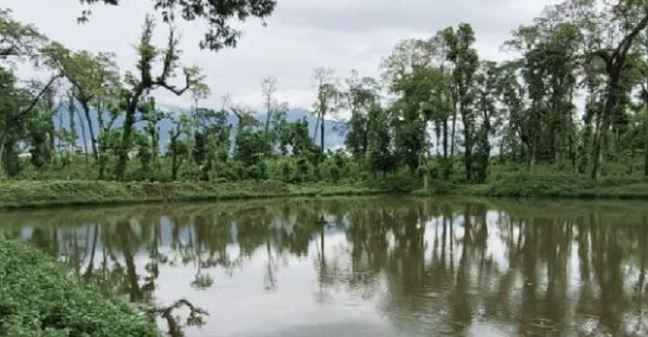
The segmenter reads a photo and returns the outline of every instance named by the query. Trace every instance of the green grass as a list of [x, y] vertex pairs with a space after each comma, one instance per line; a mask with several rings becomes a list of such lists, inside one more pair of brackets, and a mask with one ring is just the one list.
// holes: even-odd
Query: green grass
[[384, 193], [392, 191], [383, 185], [370, 185], [362, 183], [342, 183], [334, 185], [330, 183], [290, 185], [279, 182], [206, 183], [195, 182], [187, 183], [154, 183], [132, 182], [86, 181], [23, 181], [0, 181], [0, 208], [13, 208], [75, 205], [122, 204], [142, 202], [156, 202], [165, 201], [174, 202], [187, 201], [243, 199], [298, 196], [367, 195]]
[[79, 281], [57, 261], [41, 252], [17, 242], [0, 241], [0, 336], [15, 337], [80, 337], [84, 336], [101, 337], [151, 337], [159, 335], [154, 323], [145, 316], [137, 312], [123, 301], [102, 295], [100, 291]]
[[648, 199], [648, 179], [643, 177], [618, 175], [595, 181], [586, 176], [539, 168], [534, 170], [506, 169], [502, 168], [494, 172], [485, 184], [466, 184], [449, 181], [431, 181], [429, 190], [419, 190], [421, 183], [420, 179], [401, 174], [384, 178], [380, 177], [371, 179], [367, 182], [333, 182], [290, 184], [275, 181], [223, 183], [195, 182], [160, 183], [77, 180], [20, 180], [0, 181], [0, 208], [12, 208], [56, 206], [112, 204], [123, 204], [147, 202], [174, 202], [289, 197], [306, 197], [348, 195], [406, 194], [425, 195], [460, 195], [525, 198], [538, 197], [647, 199]]
[[609, 177], [596, 181], [585, 176], [561, 172], [553, 172], [545, 170], [535, 171], [515, 171], [507, 173], [500, 173], [483, 184], [454, 184], [441, 181], [432, 183], [430, 189], [426, 191], [422, 190], [415, 191], [414, 195], [432, 195], [447, 194], [477, 196], [528, 198], [598, 198], [621, 199], [648, 199], [648, 179], [643, 177]]

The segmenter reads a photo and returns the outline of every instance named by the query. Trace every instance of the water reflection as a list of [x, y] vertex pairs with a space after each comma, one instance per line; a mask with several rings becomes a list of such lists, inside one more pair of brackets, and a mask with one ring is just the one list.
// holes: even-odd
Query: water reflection
[[642, 203], [565, 202], [561, 203], [383, 198], [345, 198], [341, 199], [256, 201], [173, 206], [142, 206], [121, 208], [23, 211], [0, 214], [0, 236], [25, 240], [70, 264], [81, 277], [100, 283], [103, 289], [120, 292], [152, 314], [171, 336], [618, 336], [648, 336], [644, 299], [648, 230], [648, 208]]

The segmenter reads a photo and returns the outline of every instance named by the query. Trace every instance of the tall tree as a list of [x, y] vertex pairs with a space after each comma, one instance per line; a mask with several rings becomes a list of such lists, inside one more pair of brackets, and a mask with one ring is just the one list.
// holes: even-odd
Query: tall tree
[[368, 147], [368, 136], [369, 124], [374, 121], [369, 119], [369, 111], [376, 105], [379, 98], [379, 85], [375, 79], [368, 77], [360, 77], [357, 71], [353, 70], [351, 76], [346, 81], [346, 87], [342, 94], [344, 98], [346, 108], [350, 111], [351, 115], [349, 122], [349, 127], [345, 141], [345, 144], [353, 156], [358, 159], [362, 159], [366, 156]]
[[276, 78], [272, 77], [267, 77], [262, 80], [262, 89], [264, 101], [264, 106], [266, 110], [266, 119], [265, 123], [264, 130], [266, 134], [268, 133], [270, 128], [270, 124], [272, 119], [276, 104], [274, 97], [277, 90], [277, 82]]
[[113, 55], [106, 53], [100, 53], [95, 55], [86, 51], [81, 51], [73, 53], [69, 51], [60, 44], [54, 43], [45, 50], [51, 57], [53, 66], [59, 69], [59, 70], [71, 84], [71, 94], [82, 109], [85, 119], [86, 126], [89, 132], [93, 155], [98, 161], [98, 148], [96, 131], [102, 131], [95, 124], [92, 114], [93, 112], [97, 113], [96, 108], [101, 101], [115, 88], [119, 86], [119, 80], [118, 69], [113, 59]]
[[316, 68], [314, 72], [314, 78], [317, 91], [317, 96], [314, 108], [314, 112], [318, 120], [315, 130], [315, 139], [317, 135], [317, 125], [319, 126], [321, 152], [324, 153], [325, 149], [325, 127], [326, 117], [336, 112], [339, 108], [339, 103], [340, 95], [333, 69], [323, 68]]
[[455, 66], [452, 74], [453, 82], [453, 87], [459, 112], [462, 118], [464, 141], [464, 161], [466, 173], [466, 178], [468, 181], [472, 180], [472, 155], [474, 143], [473, 137], [475, 116], [472, 106], [474, 99], [474, 94], [473, 90], [475, 74], [478, 68], [479, 61], [477, 52], [473, 45], [475, 41], [474, 32], [471, 25], [466, 23], [461, 23], [456, 31], [449, 29], [444, 34], [448, 48], [447, 58]]
[[[198, 68], [182, 68], [185, 82], [181, 88], [169, 82], [175, 77], [179, 60], [178, 40], [173, 29], [170, 30], [166, 49], [160, 50], [152, 44], [153, 31], [155, 26], [152, 18], [147, 16], [143, 28], [143, 32], [137, 49], [139, 58], [137, 66], [138, 75], [128, 72], [125, 77], [126, 86], [121, 93], [122, 106], [126, 113], [123, 127], [121, 144], [118, 150], [118, 157], [115, 172], [116, 179], [123, 179], [128, 158], [128, 153], [132, 143], [132, 135], [137, 113], [143, 100], [155, 89], [162, 88], [178, 96], [182, 95], [194, 85], [200, 76]], [[153, 64], [161, 55], [162, 69], [160, 74], [155, 77], [152, 73]]]
[[614, 1], [594, 0], [568, 0], [563, 3], [550, 8], [546, 12], [544, 16], [538, 19], [538, 25], [550, 26], [555, 22], [566, 22], [572, 24], [579, 29], [583, 37], [581, 52], [585, 62], [603, 62], [606, 81], [601, 107], [595, 119], [600, 120], [600, 126], [594, 135], [591, 174], [592, 178], [599, 178], [607, 155], [607, 148], [609, 144], [609, 132], [614, 112], [618, 109], [621, 102], [623, 88], [622, 83], [631, 50], [641, 32], [648, 28], [648, 1], [642, 0], [618, 0]]
[[490, 139], [494, 134], [495, 127], [497, 122], [498, 115], [497, 103], [500, 89], [499, 86], [499, 79], [500, 71], [494, 62], [487, 61], [481, 63], [479, 72], [476, 77], [477, 87], [476, 109], [479, 115], [481, 124], [476, 134], [476, 162], [474, 166], [474, 179], [478, 182], [484, 182], [487, 177], [488, 170], [491, 152], [491, 146]]
[[178, 177], [178, 173], [183, 163], [183, 156], [189, 154], [188, 144], [182, 140], [182, 136], [190, 136], [191, 121], [188, 115], [183, 113], [179, 114], [173, 114], [169, 116], [174, 126], [169, 132], [169, 146], [168, 151], [171, 157], [171, 177], [173, 181], [176, 181]]
[[375, 104], [368, 112], [368, 117], [371, 122], [368, 126], [368, 156], [369, 164], [374, 174], [381, 171], [385, 176], [386, 173], [395, 170], [396, 162], [394, 157], [392, 136], [390, 132], [390, 118], [387, 111], [379, 105]]

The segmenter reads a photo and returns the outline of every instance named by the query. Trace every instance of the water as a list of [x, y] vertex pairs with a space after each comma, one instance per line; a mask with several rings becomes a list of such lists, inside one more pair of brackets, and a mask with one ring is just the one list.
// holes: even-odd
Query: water
[[91, 279], [156, 314], [160, 328], [174, 336], [201, 337], [224, 336], [248, 337], [269, 336], [349, 337], [376, 336], [648, 336], [645, 271], [648, 260], [648, 203], [635, 202], [511, 201], [476, 199], [418, 199], [386, 197], [307, 200], [273, 200], [172, 205], [142, 205], [127, 207], [17, 211], [0, 213], [0, 236], [21, 239], [69, 263], [81, 277]]

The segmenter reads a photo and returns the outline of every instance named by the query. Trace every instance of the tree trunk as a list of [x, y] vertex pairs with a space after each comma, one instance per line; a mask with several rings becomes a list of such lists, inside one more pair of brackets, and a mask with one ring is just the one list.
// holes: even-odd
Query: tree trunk
[[178, 170], [178, 166], [177, 157], [178, 157], [177, 152], [177, 136], [174, 135], [171, 140], [172, 148], [172, 180], [176, 182]]
[[593, 154], [592, 156], [593, 166], [591, 174], [592, 179], [596, 179], [600, 178], [601, 168], [603, 164], [605, 154], [605, 148], [607, 145], [607, 135], [610, 124], [610, 116], [613, 110], [617, 105], [618, 98], [617, 93], [619, 88], [620, 72], [621, 71], [617, 70], [610, 74], [610, 78], [608, 82], [605, 105], [601, 114], [602, 120], [593, 145]]
[[79, 121], [79, 124], [81, 128], [82, 137], [84, 153], [84, 159], [87, 164], [88, 147], [87, 142], [87, 138], [86, 131], [83, 119], [78, 109], [74, 109], [77, 111], [77, 117]]
[[473, 177], [472, 176], [472, 153], [473, 141], [471, 131], [472, 133], [472, 125], [469, 114], [464, 104], [461, 104], [461, 111], [462, 119], [464, 126], [464, 161], [466, 173], [466, 177], [467, 181], [471, 181]]
[[321, 117], [320, 129], [321, 145], [321, 149], [323, 155], [325, 151], [325, 128], [324, 121], [325, 123], [324, 115], [322, 112]]
[[0, 137], [0, 178], [1, 178], [5, 177], [5, 169], [4, 171], [5, 166], [3, 161], [4, 157], [5, 145], [6, 147], [7, 134], [6, 132], [2, 132], [2, 137]]
[[107, 159], [104, 154], [100, 154], [98, 160], [98, 165], [99, 165], [98, 169], [99, 173], [99, 180], [103, 180], [105, 178], [105, 174], [106, 164]]
[[451, 137], [450, 146], [451, 148], [450, 153], [450, 157], [454, 159], [455, 151], [455, 136], [456, 126], [457, 112], [456, 107], [453, 112], [452, 120], [451, 133]]
[[441, 124], [439, 121], [435, 121], [435, 133], [436, 141], [435, 145], [436, 149], [437, 157], [441, 156]]
[[123, 180], [127, 164], [128, 158], [128, 152], [130, 148], [131, 136], [133, 128], [135, 121], [135, 116], [136, 106], [130, 106], [126, 112], [126, 117], [124, 122], [122, 139], [118, 151], [118, 158], [117, 163], [115, 169], [115, 175], [118, 180]]
[[445, 179], [448, 179], [450, 175], [452, 170], [452, 166], [451, 163], [448, 158], [448, 121], [446, 117], [443, 122], [443, 141], [443, 175]]
[[647, 178], [648, 176], [648, 110], [646, 113], [644, 124], [644, 174]]
[[314, 129], [313, 142], [315, 144], [316, 144], [318, 132], [319, 130], [320, 116], [319, 112], [316, 117], [316, 124]]
[[265, 125], [264, 132], [266, 134], [270, 133], [269, 132], [270, 125], [272, 114], [272, 112], [270, 108], [268, 108]]
[[488, 171], [490, 156], [491, 147], [489, 139], [489, 135], [491, 134], [491, 129], [490, 116], [488, 112], [484, 106], [483, 111], [483, 129], [480, 136], [479, 143], [480, 141], [477, 160], [479, 160], [479, 170], [477, 173], [477, 178], [478, 182], [482, 183], [486, 180]]
[[443, 122], [443, 155], [444, 159], [447, 159], [448, 155], [448, 124], [447, 117]]
[[92, 122], [90, 115], [90, 109], [87, 103], [82, 103], [82, 107], [84, 111], [86, 121], [88, 128], [91, 141], [91, 144], [93, 156], [97, 161], [98, 159], [97, 140], [95, 136], [94, 130]]

